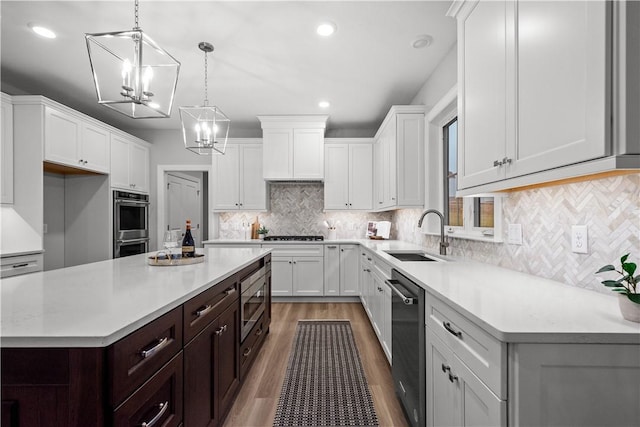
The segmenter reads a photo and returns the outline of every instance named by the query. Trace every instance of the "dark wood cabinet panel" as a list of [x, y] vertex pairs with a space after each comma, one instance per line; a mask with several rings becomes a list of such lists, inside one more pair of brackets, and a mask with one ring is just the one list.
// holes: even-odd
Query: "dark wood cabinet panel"
[[212, 322], [185, 347], [185, 411], [184, 424], [189, 427], [218, 426], [230, 408], [239, 386], [239, 372], [238, 359], [240, 331], [239, 320], [239, 301], [232, 305], [213, 322]]
[[27, 348], [3, 348], [1, 352], [2, 374], [2, 426], [18, 426], [22, 427], [41, 426], [94, 426], [101, 427], [104, 423], [103, 399], [104, 349], [49, 349]]
[[239, 296], [238, 282], [235, 275], [228, 278], [191, 299], [184, 304], [184, 340], [186, 344], [208, 325], [212, 321], [218, 317], [226, 308], [237, 300]]
[[117, 406], [179, 351], [183, 347], [182, 336], [183, 332], [182, 323], [182, 308], [181, 305], [108, 347], [107, 352], [110, 383], [110, 402], [113, 407]]
[[120, 406], [114, 411], [113, 422], [113, 427], [131, 427], [145, 425], [154, 425], [166, 427], [176, 427], [181, 424], [183, 412], [183, 355], [182, 351], [156, 373], [141, 387], [134, 393]]

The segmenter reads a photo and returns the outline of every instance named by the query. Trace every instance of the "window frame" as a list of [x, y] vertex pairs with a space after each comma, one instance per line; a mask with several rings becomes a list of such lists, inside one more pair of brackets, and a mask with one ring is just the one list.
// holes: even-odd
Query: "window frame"
[[[458, 116], [457, 101], [457, 84], [435, 105], [425, 118], [427, 131], [426, 146], [425, 152], [432, 154], [426, 156], [426, 171], [427, 193], [425, 197], [425, 207], [430, 208], [436, 206], [444, 215], [445, 207], [448, 196], [445, 190], [448, 188], [448, 162], [445, 167], [445, 158], [449, 155], [445, 151], [444, 136], [444, 127], [457, 118], [458, 122], [458, 136], [460, 132], [460, 121]], [[449, 237], [498, 243], [503, 242], [502, 229], [502, 199], [507, 194], [499, 193], [484, 193], [471, 196], [463, 196], [463, 226], [451, 226], [445, 223], [445, 232]], [[475, 216], [474, 200], [479, 197], [494, 197], [494, 227], [474, 227], [474, 214]], [[425, 219], [426, 226], [422, 230], [422, 234], [435, 235], [440, 235], [439, 223], [436, 218], [426, 218]]]

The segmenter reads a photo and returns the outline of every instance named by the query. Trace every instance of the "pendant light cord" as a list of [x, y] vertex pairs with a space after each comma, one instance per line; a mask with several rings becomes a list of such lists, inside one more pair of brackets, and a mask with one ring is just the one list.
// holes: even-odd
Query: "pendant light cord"
[[205, 51], [204, 54], [205, 58], [204, 59], [205, 79], [205, 86], [204, 84], [205, 89], [204, 106], [208, 106], [208, 61], [207, 54], [209, 53]]

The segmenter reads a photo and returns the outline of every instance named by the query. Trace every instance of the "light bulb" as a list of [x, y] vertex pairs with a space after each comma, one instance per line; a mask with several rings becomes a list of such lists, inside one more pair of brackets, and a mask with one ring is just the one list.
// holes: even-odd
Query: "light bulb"
[[196, 141], [200, 141], [200, 127], [199, 123], [196, 123], [195, 127], [196, 135]]
[[123, 87], [130, 88], [130, 76], [132, 68], [131, 62], [130, 62], [128, 58], [123, 61], [122, 70], [122, 77], [123, 81], [122, 83]]
[[150, 81], [152, 80], [153, 76], [153, 70], [151, 66], [146, 66], [144, 71], [143, 80], [143, 90], [144, 92], [148, 92]]

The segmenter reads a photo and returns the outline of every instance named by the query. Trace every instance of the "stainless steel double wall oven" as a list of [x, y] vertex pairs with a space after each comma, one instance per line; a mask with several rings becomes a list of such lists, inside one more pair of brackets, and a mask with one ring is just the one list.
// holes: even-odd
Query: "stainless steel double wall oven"
[[131, 193], [122, 191], [114, 191], [113, 196], [113, 211], [114, 228], [113, 257], [116, 258], [148, 252], [149, 248], [149, 196], [144, 194]]

